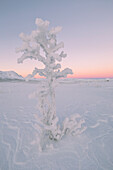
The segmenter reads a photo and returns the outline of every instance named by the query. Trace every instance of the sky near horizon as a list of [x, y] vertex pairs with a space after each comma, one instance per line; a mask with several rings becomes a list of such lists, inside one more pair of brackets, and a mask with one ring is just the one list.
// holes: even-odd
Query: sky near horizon
[[22, 32], [26, 34], [30, 34], [32, 30], [36, 29], [35, 20], [37, 17], [46, 20], [50, 21], [50, 27], [60, 26], [64, 27], [60, 33], [59, 32], [58, 38], [59, 42], [62, 41], [64, 42], [64, 50], [67, 54], [67, 58], [61, 62], [62, 68], [68, 67], [72, 69], [74, 73], [72, 77], [83, 78], [90, 78], [109, 77], [113, 77], [113, 0], [51, 0], [1, 0], [0, 3], [0, 71], [7, 71], [11, 70], [15, 71], [19, 74], [25, 76], [33, 71], [34, 67], [41, 67], [40, 63], [32, 60], [27, 60], [22, 63], [24, 64], [18, 64], [17, 60], [21, 55], [21, 53], [16, 54], [15, 49], [21, 46], [22, 42], [18, 35]]

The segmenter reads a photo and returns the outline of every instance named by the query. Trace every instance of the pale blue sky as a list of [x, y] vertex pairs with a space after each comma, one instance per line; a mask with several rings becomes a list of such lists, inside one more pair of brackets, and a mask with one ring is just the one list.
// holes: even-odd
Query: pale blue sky
[[39, 64], [32, 61], [26, 61], [22, 65], [17, 63], [17, 59], [21, 54], [15, 54], [15, 48], [21, 46], [21, 41], [18, 35], [22, 32], [29, 33], [36, 28], [35, 23], [35, 18], [39, 17], [45, 20], [50, 20], [50, 26], [58, 26], [58, 25], [63, 27], [62, 32], [58, 35], [59, 40], [64, 41], [65, 48], [64, 48], [68, 56], [62, 63], [64, 67], [70, 67], [73, 69], [75, 77], [113, 77], [113, 0], [0, 0], [0, 46], [1, 44], [0, 53], [0, 70], [13, 70], [21, 74], [25, 75], [32, 72], [34, 66], [38, 66]]

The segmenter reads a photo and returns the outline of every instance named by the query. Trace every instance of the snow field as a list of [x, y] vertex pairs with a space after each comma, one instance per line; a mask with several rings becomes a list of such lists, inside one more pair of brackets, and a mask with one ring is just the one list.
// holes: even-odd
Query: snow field
[[64, 137], [61, 141], [53, 143], [54, 147], [51, 151], [51, 148], [50, 148], [42, 153], [38, 151], [37, 143], [38, 141], [38, 134], [35, 128], [34, 130], [35, 119], [34, 114], [38, 113], [37, 106], [37, 99], [32, 99], [28, 96], [33, 92], [40, 87], [40, 83], [18, 82], [1, 82], [0, 85], [0, 170], [67, 170], [90, 170], [112, 170], [113, 168], [113, 125], [113, 81], [111, 80], [108, 82], [104, 80], [77, 80], [73, 79], [68, 81], [61, 80], [58, 87], [56, 89], [56, 103], [57, 115], [62, 123], [65, 117], [75, 114], [79, 114], [85, 121], [85, 125], [87, 128], [81, 135], [75, 136], [68, 136]]

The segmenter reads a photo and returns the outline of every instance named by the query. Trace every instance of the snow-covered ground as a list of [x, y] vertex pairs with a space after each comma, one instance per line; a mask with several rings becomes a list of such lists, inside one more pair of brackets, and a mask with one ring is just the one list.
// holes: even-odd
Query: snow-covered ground
[[34, 114], [38, 113], [37, 106], [37, 99], [32, 99], [28, 96], [40, 86], [39, 82], [19, 82], [14, 81], [8, 82], [0, 82], [0, 170], [113, 170], [113, 80], [95, 79], [89, 79], [80, 80], [74, 79], [64, 80], [62, 79], [56, 89], [56, 102], [57, 114], [61, 123], [65, 117], [74, 114], [80, 114], [85, 121], [85, 126], [88, 128], [79, 136], [68, 136], [62, 139], [61, 141], [54, 143], [54, 150], [47, 150], [42, 153], [38, 151], [36, 140], [36, 132], [33, 125], [35, 119]]

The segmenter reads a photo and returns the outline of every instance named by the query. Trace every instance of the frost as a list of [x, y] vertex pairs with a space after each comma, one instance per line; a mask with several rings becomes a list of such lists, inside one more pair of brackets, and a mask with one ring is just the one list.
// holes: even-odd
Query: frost
[[52, 146], [51, 141], [56, 141], [60, 140], [63, 136], [70, 133], [71, 134], [79, 134], [81, 129], [82, 129], [82, 125], [84, 122], [83, 120], [79, 120], [77, 123], [76, 116], [73, 116], [64, 120], [63, 125], [59, 125], [59, 120], [56, 114], [55, 94], [56, 80], [56, 79], [64, 77], [67, 77], [68, 74], [73, 74], [72, 70], [68, 68], [61, 70], [61, 64], [58, 62], [61, 62], [63, 58], [64, 58], [68, 55], [63, 52], [65, 51], [58, 52], [59, 50], [60, 49], [64, 47], [64, 43], [60, 42], [58, 43], [56, 38], [56, 34], [61, 31], [62, 28], [58, 26], [49, 30], [49, 21], [43, 21], [42, 19], [38, 18], [36, 20], [37, 29], [33, 31], [32, 31], [30, 35], [26, 35], [23, 33], [20, 34], [20, 38], [22, 39], [23, 43], [22, 47], [18, 49], [17, 48], [17, 52], [23, 52], [22, 56], [18, 59], [18, 63], [23, 63], [24, 60], [29, 59], [34, 59], [39, 61], [44, 64], [44, 68], [41, 69], [36, 67], [35, 68], [32, 73], [28, 75], [26, 79], [27, 81], [32, 78], [37, 74], [46, 78], [46, 81], [42, 82], [41, 89], [34, 94], [34, 96], [38, 97], [38, 108], [40, 112], [41, 116], [42, 117], [36, 116], [36, 126], [33, 127], [39, 131], [40, 146], [38, 147], [43, 149], [42, 150], [47, 147], [53, 148], [50, 146]]
[[51, 29], [49, 33], [51, 34], [55, 34], [59, 33], [62, 29], [62, 27], [58, 26], [56, 27]]
[[43, 31], [47, 29], [49, 25], [49, 21], [43, 21], [42, 19], [38, 18], [37, 18], [35, 22], [38, 27], [39, 30]]

